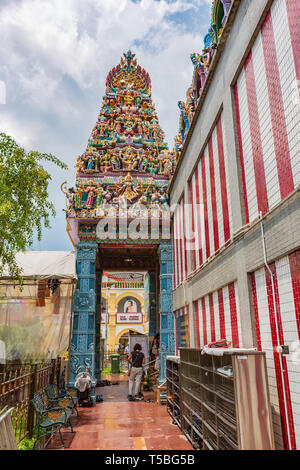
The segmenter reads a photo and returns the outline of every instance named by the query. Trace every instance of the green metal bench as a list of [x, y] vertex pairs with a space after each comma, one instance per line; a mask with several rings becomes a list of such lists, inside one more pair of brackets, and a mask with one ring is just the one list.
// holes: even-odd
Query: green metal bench
[[66, 399], [65, 402], [66, 404], [68, 399], [68, 406], [72, 411], [72, 413], [75, 409], [78, 417], [79, 415], [77, 405], [78, 400], [77, 395], [77, 391], [75, 390], [68, 390], [66, 393], [66, 397], [62, 398], [61, 399], [59, 389], [56, 384], [48, 384], [45, 389], [49, 402], [54, 406], [61, 406], [58, 402], [63, 403], [63, 400]]
[[68, 406], [69, 400], [63, 402], [64, 399], [59, 399], [57, 406], [53, 406], [49, 400], [46, 393], [42, 392], [43, 393], [35, 393], [33, 399], [31, 400], [37, 416], [38, 432], [38, 440], [40, 436], [40, 430], [46, 431], [46, 433], [55, 435], [54, 434], [58, 433], [62, 444], [62, 448], [64, 449], [64, 443], [61, 432], [61, 427], [70, 427], [73, 434], [74, 433], [72, 425], [70, 418], [72, 411]]

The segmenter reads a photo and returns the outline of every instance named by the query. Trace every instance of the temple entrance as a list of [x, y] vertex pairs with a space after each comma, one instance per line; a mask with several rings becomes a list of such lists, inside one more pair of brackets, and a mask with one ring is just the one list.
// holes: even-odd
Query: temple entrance
[[[92, 373], [94, 386], [101, 381], [101, 370], [103, 366], [103, 355], [123, 349], [120, 340], [125, 328], [131, 325], [137, 332], [147, 336], [149, 344], [160, 333], [160, 382], [165, 380], [165, 356], [174, 353], [174, 322], [171, 303], [173, 266], [168, 189], [169, 182], [174, 170], [175, 155], [168, 150], [151, 95], [151, 82], [149, 74], [138, 65], [134, 54], [129, 50], [121, 59], [120, 64], [112, 69], [107, 76], [105, 94], [97, 121], [91, 133], [86, 150], [77, 159], [76, 186], [65, 191], [68, 199], [67, 218], [67, 231], [77, 251], [77, 263], [78, 285], [74, 298], [74, 316], [70, 356], [69, 383], [71, 387], [79, 370], [88, 368]], [[136, 276], [141, 272], [145, 273], [143, 279], [147, 293], [145, 300], [126, 292], [115, 306], [116, 299], [109, 290], [113, 282], [123, 283], [130, 282], [128, 276]]]
[[[153, 339], [149, 333], [149, 325], [151, 325], [151, 331], [157, 331], [156, 319], [157, 315], [152, 315], [155, 325], [150, 317], [150, 305], [152, 305], [152, 310], [157, 304], [157, 300], [158, 292], [156, 288], [156, 284], [150, 288], [150, 276], [148, 271], [120, 270], [108, 270], [105, 265], [99, 273], [102, 273], [101, 280], [97, 285], [97, 304], [101, 300], [101, 326], [100, 355], [101, 369], [107, 371], [110, 367], [110, 355], [118, 353], [120, 356], [120, 369], [125, 372], [128, 368], [128, 363], [127, 359], [128, 355], [132, 350], [132, 346], [134, 338], [143, 338], [143, 345], [146, 339], [145, 355], [148, 361], [149, 342]], [[98, 293], [98, 289], [101, 289], [101, 295]], [[100, 305], [96, 305], [99, 311]], [[155, 281], [157, 276], [153, 276]]]

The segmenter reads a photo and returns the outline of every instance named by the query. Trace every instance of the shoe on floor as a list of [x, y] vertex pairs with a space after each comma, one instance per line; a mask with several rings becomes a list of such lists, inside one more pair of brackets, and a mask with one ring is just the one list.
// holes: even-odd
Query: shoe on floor
[[135, 399], [130, 395], [129, 394], [128, 400], [131, 401], [135, 401]]

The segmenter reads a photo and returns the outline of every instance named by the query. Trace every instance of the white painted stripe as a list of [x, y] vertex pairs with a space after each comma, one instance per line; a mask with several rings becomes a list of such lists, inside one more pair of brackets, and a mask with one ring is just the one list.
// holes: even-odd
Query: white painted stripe
[[243, 69], [238, 79], [238, 92], [239, 100], [240, 118], [242, 142], [244, 162], [247, 196], [250, 222], [258, 216], [258, 208], [256, 190], [256, 183], [254, 171], [253, 157], [251, 137], [250, 127], [249, 122], [248, 105], [246, 89], [245, 71]]
[[213, 218], [212, 210], [211, 195], [210, 173], [209, 162], [209, 157], [208, 146], [207, 146], [204, 153], [205, 157], [205, 176], [206, 180], [207, 196], [207, 201], [208, 223], [209, 236], [210, 246], [210, 256], [214, 254], [215, 251], [214, 246], [214, 239]]
[[178, 285], [182, 284], [181, 283], [181, 268], [182, 258], [181, 254], [180, 231], [180, 207], [181, 206], [177, 205], [176, 209], [176, 213], [177, 233], [177, 249], [178, 269]]
[[215, 329], [215, 335], [216, 341], [220, 339], [221, 339], [220, 332], [220, 322], [219, 309], [218, 294], [216, 290], [213, 294], [213, 305], [214, 311]]
[[211, 336], [211, 330], [210, 313], [209, 298], [208, 294], [206, 297], [205, 295], [205, 299], [206, 317], [207, 335], [207, 342], [209, 343], [212, 341]]
[[183, 212], [183, 199], [182, 197], [180, 204], [180, 223], [181, 243], [181, 250], [182, 262], [182, 266], [181, 281], [182, 283], [185, 278], [185, 251], [184, 246], [185, 248], [184, 231]]
[[178, 285], [177, 272], [178, 257], [177, 254], [177, 234], [176, 236], [177, 228], [176, 219], [174, 213], [173, 226], [173, 242], [174, 262], [174, 266], [173, 281], [174, 289], [176, 289]]
[[224, 313], [225, 329], [226, 335], [226, 339], [232, 342], [231, 320], [230, 313], [229, 291], [229, 290], [227, 286], [222, 289], [223, 291], [223, 295]]
[[[271, 12], [279, 70], [280, 82], [280, 89], [282, 93], [289, 146], [294, 184], [300, 183], [300, 124], [299, 117], [300, 107], [298, 90], [296, 73], [287, 13], [286, 4], [286, 0], [277, 0], [272, 4]], [[298, 97], [298, 105], [296, 102]]]
[[173, 223], [174, 227], [175, 245], [175, 279], [176, 281], [175, 288], [177, 288], [179, 284], [179, 281], [177, 272], [179, 260], [178, 257], [178, 237], [177, 218], [177, 207], [174, 212], [174, 218]]
[[[300, 431], [300, 410], [299, 406], [300, 380], [300, 364], [295, 361], [295, 358], [292, 352], [294, 342], [295, 346], [298, 342], [298, 331], [297, 326], [293, 290], [290, 269], [289, 257], [285, 257], [276, 262], [276, 269], [280, 306], [282, 325], [284, 340], [284, 344], [289, 346], [291, 353], [285, 356], [286, 357], [289, 380], [291, 398], [291, 402], [293, 413], [293, 418], [295, 427], [298, 426]], [[300, 446], [300, 433], [295, 432], [297, 445], [298, 449]]]
[[[202, 250], [203, 262], [204, 263], [205, 262], [207, 258], [206, 253], [206, 238], [207, 234], [205, 232], [204, 208], [203, 199], [203, 191], [202, 176], [201, 163], [201, 159], [198, 165], [198, 170], [199, 192], [199, 198], [201, 211], [200, 216], [200, 226], [199, 224], [200, 230], [200, 246]], [[204, 156], [200, 157], [204, 159]]]
[[267, 290], [264, 267], [263, 268], [255, 272], [256, 292], [257, 297], [258, 313], [260, 329], [262, 350], [266, 353], [267, 372], [269, 385], [270, 398], [271, 404], [276, 414], [273, 413], [273, 418], [274, 432], [276, 435], [276, 441], [282, 445], [281, 430], [280, 423], [276, 422], [276, 415], [280, 414], [278, 398], [277, 384], [276, 377], [272, 341], [267, 294]]
[[231, 201], [231, 197], [229, 179], [228, 159], [227, 146], [226, 137], [226, 133], [224, 129], [223, 119], [222, 116], [220, 117], [222, 128], [223, 143], [224, 161], [225, 167], [226, 181], [227, 193], [228, 209], [229, 219], [230, 233], [232, 236], [233, 227], [232, 210]]
[[273, 207], [281, 198], [276, 159], [275, 154], [274, 142], [272, 130], [272, 125], [268, 92], [267, 80], [265, 66], [261, 34], [259, 33], [252, 50], [253, 58], [253, 64], [256, 87], [259, 121], [265, 174], [267, 190], [269, 208]]
[[238, 286], [236, 281], [234, 284], [235, 297], [237, 316], [238, 329], [239, 347], [243, 347], [243, 341], [241, 324], [241, 320], [240, 309], [239, 301]]
[[214, 163], [215, 183], [216, 198], [217, 216], [218, 223], [219, 243], [219, 247], [223, 246], [225, 242], [224, 229], [224, 222], [223, 215], [222, 200], [221, 183], [220, 178], [219, 159], [218, 144], [217, 133], [217, 129], [215, 126], [212, 136], [213, 159]]
[[194, 223], [195, 243], [195, 251], [196, 269], [200, 266], [199, 259], [199, 231], [200, 221], [198, 220], [196, 190], [196, 175], [195, 173], [193, 174], [192, 183], [193, 205]]
[[204, 344], [203, 323], [203, 319], [202, 304], [201, 299], [197, 301], [198, 305], [199, 318], [199, 322], [200, 338], [200, 346], [201, 348]]

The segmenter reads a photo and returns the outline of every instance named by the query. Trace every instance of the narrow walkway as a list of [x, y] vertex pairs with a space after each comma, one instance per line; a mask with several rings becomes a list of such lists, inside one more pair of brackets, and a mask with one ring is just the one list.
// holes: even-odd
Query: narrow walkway
[[160, 406], [155, 403], [139, 402], [128, 402], [127, 398], [128, 392], [127, 376], [116, 376], [108, 379], [121, 381], [119, 385], [114, 385], [98, 388], [96, 392], [103, 395], [104, 401], [92, 408], [84, 407], [79, 408], [79, 418], [73, 417], [74, 429], [76, 433], [68, 449], [72, 450], [169, 450], [193, 450], [191, 445], [176, 425], [172, 425], [172, 421], [165, 406]]

